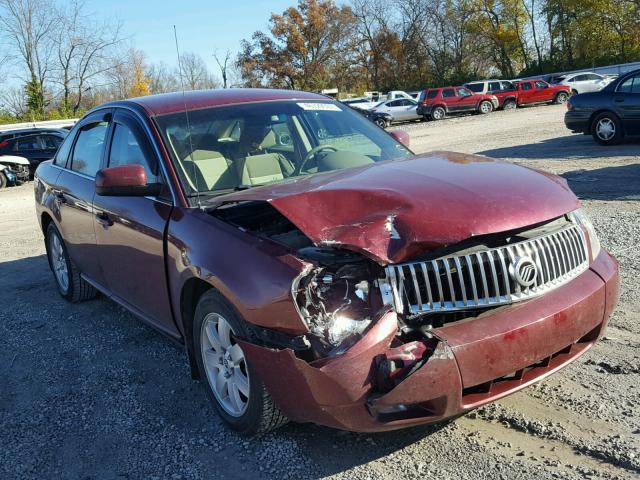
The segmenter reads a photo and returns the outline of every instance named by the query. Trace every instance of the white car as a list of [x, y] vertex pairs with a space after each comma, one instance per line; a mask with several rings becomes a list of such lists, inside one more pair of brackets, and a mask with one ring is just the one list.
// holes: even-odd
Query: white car
[[574, 94], [576, 94], [599, 91], [609, 84], [614, 79], [610, 77], [590, 72], [581, 72], [583, 73], [570, 74], [560, 78], [556, 83], [569, 86]]
[[417, 114], [418, 102], [412, 99], [402, 98], [386, 101], [380, 103], [370, 110], [371, 113], [385, 113], [391, 116], [391, 122], [396, 122], [416, 120], [420, 120], [423, 118]]

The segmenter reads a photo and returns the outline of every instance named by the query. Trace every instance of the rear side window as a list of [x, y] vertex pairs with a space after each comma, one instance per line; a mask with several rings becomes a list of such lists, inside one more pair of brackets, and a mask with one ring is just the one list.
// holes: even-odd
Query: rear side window
[[437, 90], [429, 90], [427, 94], [427, 98], [430, 99], [436, 98], [438, 95], [439, 91]]
[[25, 151], [38, 150], [42, 150], [37, 136], [29, 136], [17, 139], [15, 143], [14, 150], [20, 152]]
[[622, 82], [618, 88], [618, 92], [625, 93], [631, 93], [640, 94], [640, 76], [634, 76], [629, 78]]
[[479, 93], [483, 91], [484, 85], [483, 83], [476, 83], [474, 84], [467, 84], [466, 87], [470, 90], [476, 93]]
[[506, 81], [502, 81], [501, 84], [501, 89], [506, 91], [515, 90], [515, 85], [510, 82]]
[[444, 98], [453, 97], [455, 96], [454, 90], [452, 89], [445, 89], [442, 91], [442, 95]]
[[58, 166], [65, 167], [73, 143], [73, 139], [74, 135], [70, 134], [64, 139], [62, 144], [58, 150], [54, 158], [53, 163]]
[[84, 126], [78, 135], [72, 157], [71, 170], [93, 177], [100, 168], [102, 153], [108, 126], [108, 122], [102, 122], [94, 123]]
[[498, 92], [502, 90], [500, 82], [490, 82], [489, 85], [489, 92]]
[[532, 88], [532, 87], [531, 83], [527, 83], [529, 82], [520, 84], [522, 90], [531, 90]]

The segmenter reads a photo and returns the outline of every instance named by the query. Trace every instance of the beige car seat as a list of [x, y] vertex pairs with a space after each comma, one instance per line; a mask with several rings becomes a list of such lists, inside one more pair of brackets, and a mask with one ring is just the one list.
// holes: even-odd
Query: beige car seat
[[195, 187], [199, 190], [219, 190], [235, 188], [238, 184], [238, 176], [236, 172], [232, 167], [230, 162], [219, 152], [210, 150], [195, 150], [192, 154], [187, 156], [183, 161], [185, 171], [186, 171]]
[[244, 185], [251, 185], [262, 184], [285, 179], [285, 172], [282, 165], [288, 161], [282, 155], [275, 153], [267, 153], [265, 154], [252, 155], [242, 158], [236, 162], [241, 183]]

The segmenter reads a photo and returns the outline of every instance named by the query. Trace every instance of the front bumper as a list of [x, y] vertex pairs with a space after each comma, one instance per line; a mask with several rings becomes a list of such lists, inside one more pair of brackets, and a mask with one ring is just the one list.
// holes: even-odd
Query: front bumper
[[583, 133], [587, 134], [590, 133], [590, 112], [571, 111], [567, 111], [564, 118], [565, 126], [571, 131], [575, 133]]
[[376, 359], [388, 353], [397, 328], [395, 313], [387, 312], [356, 345], [341, 356], [308, 363], [297, 357], [291, 349], [271, 349], [240, 341], [243, 349], [281, 410], [294, 421], [308, 421], [336, 428], [355, 431], [382, 431], [444, 420], [517, 391], [556, 372], [588, 350], [603, 333], [610, 315], [618, 300], [619, 282], [617, 261], [603, 251], [587, 271], [564, 286], [535, 299], [490, 311], [474, 319], [446, 325], [433, 331], [436, 342], [435, 347], [426, 360], [392, 388], [383, 390], [377, 384]]

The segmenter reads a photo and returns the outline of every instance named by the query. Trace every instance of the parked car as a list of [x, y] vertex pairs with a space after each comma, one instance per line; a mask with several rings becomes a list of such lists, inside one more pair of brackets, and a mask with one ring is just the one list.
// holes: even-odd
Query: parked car
[[503, 80], [484, 80], [482, 81], [475, 81], [463, 85], [475, 94], [487, 94], [495, 96], [498, 100], [498, 109], [511, 110], [517, 108], [517, 87], [511, 82]]
[[580, 133], [591, 134], [596, 141], [603, 145], [610, 145], [618, 143], [626, 136], [640, 136], [640, 70], [635, 70], [619, 77], [600, 91], [577, 95], [570, 98], [565, 116], [565, 124], [569, 130]]
[[30, 170], [32, 174], [41, 162], [53, 158], [58, 148], [66, 136], [68, 132], [63, 133], [49, 131], [51, 132], [23, 135], [0, 141], [0, 155], [16, 155], [26, 158], [29, 162], [30, 166]]
[[0, 171], [2, 169], [0, 181], [0, 188], [20, 184], [29, 180], [30, 174], [29, 165], [30, 167], [29, 161], [23, 157], [7, 155], [0, 155]]
[[[368, 111], [375, 116], [374, 120], [379, 126], [387, 126], [394, 122], [399, 122], [417, 120], [422, 119], [422, 116], [417, 113], [418, 102], [412, 99], [401, 98], [394, 100], [390, 100], [380, 103]], [[386, 114], [389, 116], [377, 115], [377, 114]], [[384, 122], [384, 125], [380, 123], [378, 122]]]
[[419, 103], [417, 111], [418, 115], [435, 120], [440, 120], [449, 114], [474, 112], [485, 114], [489, 113], [499, 106], [499, 100], [493, 95], [484, 94], [474, 95], [467, 87], [457, 87], [433, 88], [425, 90]]
[[185, 347], [194, 376], [200, 378], [223, 421], [243, 433], [265, 432], [289, 420], [312, 422], [346, 430], [377, 431], [442, 421], [519, 390], [555, 372], [585, 353], [603, 333], [618, 296], [618, 264], [600, 245], [592, 225], [563, 178], [486, 157], [442, 152], [414, 156], [407, 147], [407, 132], [385, 132], [341, 104], [320, 95], [293, 91], [243, 89], [166, 94], [110, 103], [92, 110], [77, 123], [53, 159], [39, 165], [34, 183], [36, 208], [57, 290], [71, 303], [92, 298], [98, 290]]
[[557, 79], [557, 84], [569, 86], [572, 94], [579, 94], [598, 91], [608, 85], [614, 78], [590, 72], [581, 72], [583, 73], [570, 74]]
[[561, 104], [566, 102], [571, 93], [569, 87], [565, 85], [553, 85], [541, 80], [522, 80], [515, 83], [517, 87], [517, 100], [518, 106], [547, 103], [556, 103]]
[[69, 130], [64, 128], [53, 128], [34, 127], [30, 128], [0, 131], [0, 142], [22, 136], [34, 134], [59, 134], [65, 136], [67, 135]]
[[376, 112], [368, 111], [364, 113], [366, 117], [381, 128], [386, 128], [392, 124], [393, 118], [391, 114], [384, 112]]

